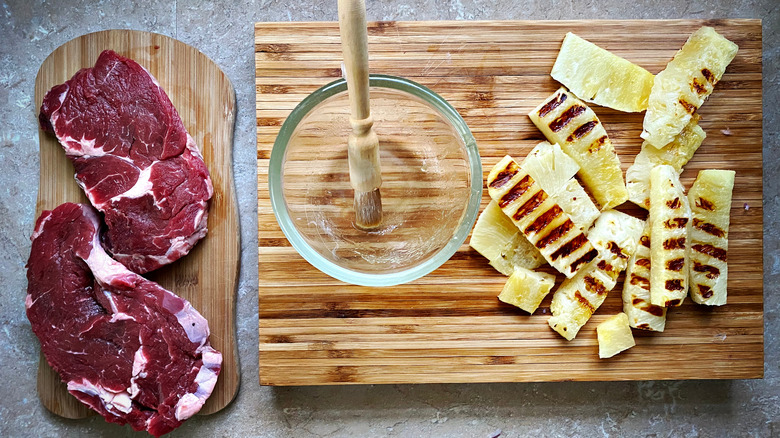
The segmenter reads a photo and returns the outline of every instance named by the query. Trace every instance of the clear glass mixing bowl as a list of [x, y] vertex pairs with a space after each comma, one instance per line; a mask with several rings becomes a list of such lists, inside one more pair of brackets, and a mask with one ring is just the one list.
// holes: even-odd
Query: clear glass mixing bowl
[[270, 198], [277, 221], [292, 246], [311, 264], [328, 275], [348, 283], [371, 286], [388, 286], [412, 281], [433, 271], [450, 258], [464, 242], [477, 216], [482, 194], [482, 167], [477, 145], [468, 127], [454, 108], [431, 90], [406, 79], [382, 75], [370, 75], [371, 110], [379, 142], [382, 179], [383, 223], [378, 229], [368, 232], [356, 228], [347, 157], [347, 142], [350, 132], [347, 86], [343, 79], [328, 84], [305, 98], [292, 112], [282, 126], [271, 153], [269, 172]]

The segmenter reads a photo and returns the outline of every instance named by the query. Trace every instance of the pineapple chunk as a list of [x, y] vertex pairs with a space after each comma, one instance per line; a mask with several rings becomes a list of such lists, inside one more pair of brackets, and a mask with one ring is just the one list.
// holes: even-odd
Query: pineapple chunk
[[643, 231], [634, 254], [629, 260], [622, 294], [624, 310], [628, 317], [629, 325], [634, 328], [661, 332], [665, 329], [666, 313], [667, 308], [651, 304], [650, 299], [650, 226], [647, 222]]
[[501, 210], [495, 201], [491, 201], [480, 215], [472, 232], [469, 245], [490, 261], [490, 265], [505, 275], [509, 275], [518, 268], [534, 269], [544, 263], [544, 258], [539, 252], [522, 234], [514, 224]]
[[651, 188], [649, 213], [651, 246], [651, 267], [650, 284], [651, 304], [668, 307], [681, 305], [687, 293], [687, 283], [690, 242], [687, 237], [691, 213], [690, 206], [677, 173], [671, 165], [658, 165], [651, 170]]
[[599, 211], [577, 180], [573, 178], [580, 168], [574, 160], [563, 152], [558, 144], [551, 144], [547, 142], [542, 142], [533, 149], [521, 164], [522, 168], [535, 180], [548, 195], [552, 197], [565, 213], [569, 215], [575, 225], [583, 231], [587, 230], [599, 215]]
[[547, 321], [552, 328], [568, 340], [572, 340], [606, 298], [608, 293], [615, 287], [619, 274], [626, 268], [629, 258], [636, 252], [637, 243], [644, 227], [644, 221], [614, 210], [608, 210], [603, 212], [590, 231], [589, 238], [600, 253], [595, 262], [582, 269], [574, 278], [565, 280], [555, 292], [551, 305], [552, 317]]
[[550, 195], [554, 195], [563, 189], [567, 182], [573, 178], [580, 169], [576, 161], [567, 155], [558, 144], [551, 144], [547, 142], [540, 142], [528, 155], [520, 165], [533, 178], [537, 181], [542, 189]]
[[527, 269], [519, 268], [514, 271], [508, 279], [502, 291], [498, 296], [498, 299], [505, 303], [513, 305], [531, 314], [538, 308], [542, 301], [555, 284], [555, 276], [547, 273], [539, 272], [535, 272]]
[[538, 107], [529, 113], [529, 117], [551, 143], [558, 143], [562, 150], [576, 161], [580, 165], [579, 177], [596, 200], [604, 210], [621, 204], [627, 200], [628, 196], [619, 159], [606, 131], [593, 111], [583, 102], [562, 87]]
[[600, 212], [589, 196], [576, 178], [573, 178], [566, 183], [562, 190], [555, 195], [555, 199], [564, 211], [570, 216], [573, 223], [587, 235], [590, 227], [599, 216]]
[[650, 72], [570, 32], [565, 37], [551, 73], [552, 77], [565, 86], [582, 100], [626, 112], [640, 112], [646, 109], [654, 78]]
[[691, 250], [690, 255], [690, 296], [696, 303], [710, 305], [724, 305], [727, 300], [727, 265], [728, 233], [732, 193], [736, 172], [725, 170], [701, 170], [688, 195], [692, 213], [692, 223], [690, 229]]
[[619, 313], [609, 318], [597, 326], [597, 335], [599, 347], [599, 357], [603, 359], [612, 357], [621, 352], [633, 347], [635, 343], [629, 324], [629, 317], [624, 313]]
[[509, 156], [506, 156], [495, 165], [488, 175], [487, 183], [489, 195], [529, 240], [533, 244], [538, 248], [548, 263], [568, 277], [573, 277], [581, 267], [595, 258], [597, 253], [583, 232], [576, 227], [571, 219], [554, 200], [542, 189], [538, 183]]
[[626, 178], [629, 200], [643, 208], [649, 209], [650, 170], [656, 165], [665, 164], [671, 165], [679, 173], [684, 165], [690, 160], [707, 135], [698, 124], [699, 115], [695, 114], [685, 128], [668, 144], [660, 149], [650, 146], [648, 142], [643, 143], [641, 151], [636, 157], [633, 165], [629, 167], [626, 173]]
[[738, 46], [717, 33], [713, 28], [705, 26], [693, 33], [662, 72], [657, 75], [650, 95], [646, 114], [644, 119], [641, 137], [654, 147], [659, 148], [663, 147], [673, 140], [689, 122], [692, 115], [712, 92], [715, 84], [721, 79], [726, 69], [737, 53]]

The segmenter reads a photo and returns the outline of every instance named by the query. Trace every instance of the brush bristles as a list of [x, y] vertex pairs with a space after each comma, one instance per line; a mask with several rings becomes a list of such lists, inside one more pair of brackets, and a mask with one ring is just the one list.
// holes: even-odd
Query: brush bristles
[[368, 192], [361, 192], [355, 191], [354, 200], [354, 206], [356, 215], [356, 219], [355, 223], [358, 228], [365, 229], [372, 229], [377, 227], [381, 224], [382, 218], [382, 205], [380, 192], [378, 188]]

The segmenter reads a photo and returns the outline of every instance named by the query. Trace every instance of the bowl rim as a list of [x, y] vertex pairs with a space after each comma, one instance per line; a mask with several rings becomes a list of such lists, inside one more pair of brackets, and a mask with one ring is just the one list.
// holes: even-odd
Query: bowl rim
[[306, 97], [293, 109], [283, 124], [275, 140], [271, 153], [268, 170], [268, 185], [271, 204], [276, 220], [285, 236], [295, 250], [307, 261], [316, 268], [329, 276], [348, 283], [365, 286], [392, 286], [409, 282], [429, 274], [450, 259], [465, 241], [476, 220], [481, 201], [483, 188], [481, 159], [476, 141], [466, 123], [454, 107], [433, 91], [426, 87], [408, 79], [389, 75], [371, 74], [369, 78], [370, 87], [388, 88], [406, 92], [419, 98], [435, 108], [453, 125], [464, 142], [469, 163], [471, 179], [470, 195], [463, 220], [447, 244], [432, 256], [420, 264], [404, 270], [390, 273], [371, 273], [354, 271], [343, 267], [325, 258], [310, 246], [293, 224], [288, 212], [282, 190], [282, 163], [291, 136], [297, 126], [310, 111], [326, 99], [346, 90], [348, 85], [343, 77], [323, 86]]

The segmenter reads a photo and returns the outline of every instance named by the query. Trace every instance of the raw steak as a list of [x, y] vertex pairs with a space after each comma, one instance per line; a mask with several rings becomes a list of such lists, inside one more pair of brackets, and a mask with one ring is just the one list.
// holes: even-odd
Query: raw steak
[[137, 273], [145, 273], [172, 262], [185, 255], [206, 233], [208, 202], [212, 195], [213, 189], [207, 168], [193, 139], [187, 132], [175, 108], [155, 79], [139, 64], [112, 51], [103, 51], [94, 67], [80, 70], [68, 81], [51, 89], [44, 98], [39, 118], [42, 128], [54, 133], [75, 167], [77, 182], [85, 191], [91, 203], [104, 214], [107, 230], [103, 238], [105, 249], [118, 261]]
[[53, 210], [43, 212], [36, 224], [28, 267], [27, 314], [47, 361], [67, 385], [68, 392], [112, 422], [131, 425], [135, 430], [145, 430], [156, 437], [169, 432], [200, 409], [213, 390], [221, 367], [222, 355], [210, 346], [208, 322], [186, 301], [126, 268], [108, 256], [99, 243], [100, 219], [92, 207], [83, 204], [65, 203]]

